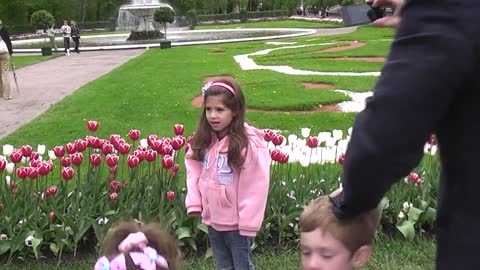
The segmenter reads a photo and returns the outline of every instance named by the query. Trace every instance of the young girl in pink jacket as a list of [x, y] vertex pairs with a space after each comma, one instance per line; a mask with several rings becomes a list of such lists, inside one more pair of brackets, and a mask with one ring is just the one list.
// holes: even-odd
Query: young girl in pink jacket
[[254, 238], [261, 227], [263, 221], [269, 187], [270, 169], [270, 157], [262, 131], [245, 123], [245, 101], [240, 86], [234, 80], [227, 78], [221, 78], [211, 82], [207, 83], [202, 90], [204, 98], [203, 109], [198, 128], [192, 139], [185, 161], [187, 173], [187, 186], [186, 207], [189, 215], [201, 215], [202, 222], [208, 226], [209, 240], [213, 250], [217, 269], [228, 269], [245, 270], [254, 269], [250, 246]]

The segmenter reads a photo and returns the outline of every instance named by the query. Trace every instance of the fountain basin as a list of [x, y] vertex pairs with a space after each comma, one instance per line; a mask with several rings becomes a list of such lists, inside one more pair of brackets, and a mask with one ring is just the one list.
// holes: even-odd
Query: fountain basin
[[[310, 29], [284, 28], [250, 28], [248, 29], [223, 29], [201, 30], [167, 31], [168, 36], [168, 40], [172, 42], [172, 47], [177, 46], [181, 46], [203, 44], [212, 44], [247, 41], [264, 40], [295, 37], [315, 34], [316, 30]], [[80, 50], [86, 51], [95, 50], [129, 49], [140, 48], [150, 48], [159, 47], [161, 39], [155, 40], [146, 40], [126, 41], [131, 33], [121, 33], [117, 34], [82, 36]], [[12, 41], [14, 53], [39, 53], [44, 42], [44, 38], [38, 39]], [[64, 38], [56, 37], [60, 49]]]

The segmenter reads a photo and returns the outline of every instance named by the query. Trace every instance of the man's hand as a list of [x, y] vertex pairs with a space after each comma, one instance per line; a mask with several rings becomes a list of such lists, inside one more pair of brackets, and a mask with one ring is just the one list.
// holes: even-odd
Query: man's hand
[[404, 5], [405, 4], [405, 0], [368, 0], [368, 3], [373, 7], [378, 7], [393, 8], [394, 12], [392, 16], [388, 16], [375, 20], [372, 24], [373, 26], [378, 27], [387, 27], [396, 28], [399, 26], [401, 19], [401, 12]]

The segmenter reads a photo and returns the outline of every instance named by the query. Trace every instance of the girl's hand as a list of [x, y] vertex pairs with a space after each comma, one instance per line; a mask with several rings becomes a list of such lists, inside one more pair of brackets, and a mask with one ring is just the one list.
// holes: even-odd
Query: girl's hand
[[200, 217], [201, 216], [201, 212], [192, 212], [187, 214], [189, 215], [187, 216], [192, 217]]

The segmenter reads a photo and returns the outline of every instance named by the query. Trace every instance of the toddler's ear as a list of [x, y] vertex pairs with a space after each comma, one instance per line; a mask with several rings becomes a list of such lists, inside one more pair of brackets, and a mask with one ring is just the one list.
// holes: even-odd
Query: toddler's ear
[[367, 245], [363, 245], [365, 246], [361, 246], [360, 248], [356, 250], [352, 257], [352, 265], [353, 265], [355, 269], [357, 269], [364, 266], [367, 262], [372, 252], [372, 250], [371, 246]]

